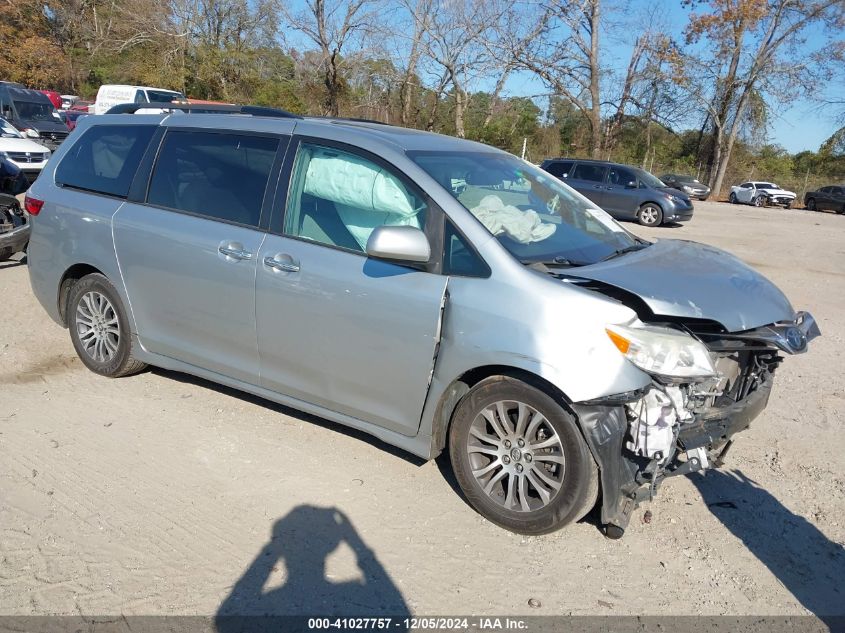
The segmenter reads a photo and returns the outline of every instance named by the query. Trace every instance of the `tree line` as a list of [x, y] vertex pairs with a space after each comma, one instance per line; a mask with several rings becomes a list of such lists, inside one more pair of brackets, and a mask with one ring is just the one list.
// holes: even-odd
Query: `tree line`
[[845, 179], [845, 128], [836, 131], [818, 151], [792, 155], [766, 141], [772, 119], [799, 95], [819, 95], [819, 117], [845, 111], [824, 87], [845, 78], [845, 0], [680, 0], [686, 23], [673, 24], [658, 5], [613, 0], [0, 0], [0, 79], [92, 97], [101, 83], [144, 84], [180, 90], [194, 98], [277, 106], [302, 114], [367, 118], [474, 139], [518, 153], [525, 147], [531, 161], [554, 155], [591, 156], [635, 164], [654, 170], [694, 173], [718, 192], [741, 178], [778, 179], [796, 188], [810, 180]]

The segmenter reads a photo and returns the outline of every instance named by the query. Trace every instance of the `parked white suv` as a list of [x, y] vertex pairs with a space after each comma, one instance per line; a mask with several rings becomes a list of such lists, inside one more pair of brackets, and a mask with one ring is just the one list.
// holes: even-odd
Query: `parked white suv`
[[19, 167], [26, 177], [30, 184], [38, 177], [50, 156], [51, 152], [48, 148], [26, 137], [6, 120], [0, 116], [0, 158], [5, 158]]
[[767, 181], [749, 181], [737, 186], [733, 186], [728, 201], [735, 204], [739, 203], [752, 204], [759, 207], [774, 205], [782, 206], [788, 209], [792, 206], [796, 197], [795, 193], [790, 191], [784, 190], [772, 183]]

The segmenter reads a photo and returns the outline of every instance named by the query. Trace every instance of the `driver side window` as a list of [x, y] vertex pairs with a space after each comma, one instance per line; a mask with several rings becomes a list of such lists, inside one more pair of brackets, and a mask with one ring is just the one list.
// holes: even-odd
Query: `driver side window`
[[380, 165], [361, 156], [335, 148], [301, 142], [294, 164], [285, 218], [284, 234], [343, 249], [364, 253], [368, 239], [377, 226], [411, 226], [422, 229], [426, 221], [427, 203], [394, 174]]

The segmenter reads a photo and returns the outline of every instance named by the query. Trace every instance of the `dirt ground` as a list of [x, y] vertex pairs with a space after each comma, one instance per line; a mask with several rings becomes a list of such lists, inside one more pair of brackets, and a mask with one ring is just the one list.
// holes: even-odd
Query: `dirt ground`
[[694, 220], [681, 228], [631, 229], [650, 238], [696, 239], [732, 251], [781, 286], [797, 307], [814, 313], [823, 333], [807, 355], [788, 358], [779, 372], [769, 408], [735, 444], [724, 471], [668, 481], [654, 501], [639, 509], [622, 541], [606, 540], [589, 520], [544, 537], [521, 537], [487, 523], [455, 493], [446, 462], [423, 463], [364, 435], [188, 376], [153, 369], [131, 378], [108, 380], [88, 372], [76, 357], [66, 331], [51, 322], [31, 294], [26, 266], [14, 261], [0, 266], [0, 614], [159, 614], [380, 612], [427, 614], [845, 614], [845, 355], [845, 215], [697, 202]]

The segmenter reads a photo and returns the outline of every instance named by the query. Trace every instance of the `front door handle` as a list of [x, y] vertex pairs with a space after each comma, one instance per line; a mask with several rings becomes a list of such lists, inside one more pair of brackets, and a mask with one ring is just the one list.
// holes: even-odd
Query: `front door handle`
[[272, 257], [266, 256], [263, 261], [266, 266], [272, 269], [287, 272], [298, 272], [300, 269], [300, 265], [288, 255], [279, 253]]
[[218, 248], [219, 253], [229, 258], [237, 260], [249, 260], [253, 258], [253, 253], [250, 252], [243, 249], [242, 245], [238, 243], [224, 243], [220, 244]]

